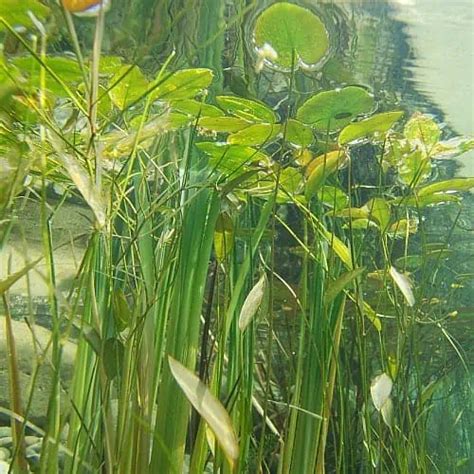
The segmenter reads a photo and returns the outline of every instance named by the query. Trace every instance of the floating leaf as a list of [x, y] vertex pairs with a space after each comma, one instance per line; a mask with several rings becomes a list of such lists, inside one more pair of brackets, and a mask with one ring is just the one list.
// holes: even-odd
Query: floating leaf
[[349, 124], [340, 132], [338, 140], [339, 144], [343, 145], [366, 138], [371, 136], [375, 138], [383, 139], [385, 135], [391, 128], [403, 115], [403, 111], [397, 111], [393, 112], [381, 113], [359, 122]]
[[375, 407], [377, 411], [380, 411], [386, 402], [390, 399], [390, 395], [393, 387], [393, 382], [389, 375], [385, 373], [382, 373], [374, 378], [371, 383], [370, 391], [372, 400]]
[[441, 192], [450, 193], [458, 192], [467, 191], [474, 187], [474, 177], [470, 177], [466, 178], [456, 178], [443, 181], [436, 182], [425, 186], [419, 189], [417, 193], [419, 197], [423, 197], [432, 194]]
[[233, 222], [230, 216], [225, 212], [223, 212], [218, 216], [214, 233], [214, 246], [216, 257], [219, 262], [223, 262], [230, 253], [233, 247], [234, 227]]
[[266, 292], [267, 282], [265, 273], [264, 273], [248, 294], [243, 304], [239, 317], [239, 330], [244, 331], [255, 315], [261, 306]]
[[210, 69], [202, 68], [195, 68], [193, 69], [186, 69], [180, 70], [170, 75], [164, 80], [160, 79], [159, 85], [152, 84], [150, 88], [153, 99], [174, 100], [193, 98], [197, 95], [205, 90], [211, 83], [213, 79], [213, 74]]
[[280, 125], [276, 124], [276, 125], [264, 123], [257, 124], [251, 125], [228, 136], [227, 141], [232, 144], [249, 145], [249, 146], [262, 145], [269, 143], [280, 133]]
[[[30, 11], [37, 19], [41, 21], [45, 19], [49, 12], [49, 9], [38, 0], [2, 0], [0, 3], [0, 18], [7, 22], [11, 27], [16, 28], [21, 26], [29, 28], [33, 26], [33, 22], [29, 14]], [[0, 21], [0, 31], [6, 28], [4, 23]]]
[[233, 469], [239, 457], [239, 450], [238, 441], [232, 425], [232, 421], [223, 405], [210, 391], [203, 382], [201, 382], [197, 376], [179, 362], [170, 356], [168, 356], [169, 367], [174, 378], [182, 390], [189, 401], [210, 427]]
[[264, 165], [268, 163], [269, 159], [267, 155], [253, 148], [247, 146], [235, 145], [217, 142], [202, 142], [195, 145], [209, 156], [209, 165], [225, 172], [232, 173], [239, 173], [249, 171], [252, 165]]
[[390, 275], [397, 286], [400, 290], [409, 306], [412, 307], [415, 305], [415, 299], [412, 288], [412, 285], [409, 279], [404, 275], [400, 273], [392, 266], [389, 271]]
[[248, 127], [252, 124], [243, 119], [236, 117], [230, 117], [225, 116], [221, 117], [201, 117], [198, 121], [198, 126], [204, 129], [209, 130], [216, 132], [227, 133], [235, 133]]
[[263, 103], [258, 101], [243, 98], [234, 96], [217, 96], [216, 100], [219, 106], [228, 113], [235, 116], [251, 122], [263, 122], [272, 124], [277, 121], [277, 117], [273, 110]]
[[144, 91], [148, 88], [149, 83], [141, 71], [137, 66], [131, 67], [127, 65], [121, 67], [117, 72], [111, 81], [113, 83], [117, 82], [112, 89], [109, 90], [109, 94], [112, 101], [118, 109], [123, 110], [129, 105], [133, 103], [142, 96]]
[[343, 291], [348, 285], [365, 271], [365, 267], [361, 267], [354, 270], [347, 272], [343, 274], [334, 281], [329, 282], [326, 289], [324, 299], [324, 304], [328, 305], [337, 297], [339, 293]]
[[308, 201], [314, 196], [319, 189], [324, 183], [325, 179], [331, 174], [335, 172], [345, 164], [347, 157], [345, 154], [338, 150], [316, 158], [308, 167], [310, 172], [306, 186], [305, 196]]
[[285, 137], [286, 141], [295, 146], [304, 148], [309, 146], [313, 143], [314, 139], [312, 131], [309, 127], [302, 123], [297, 120], [289, 119], [286, 123], [286, 130], [284, 126], [282, 126], [282, 131], [285, 130]]
[[322, 21], [308, 9], [284, 1], [273, 5], [266, 9], [257, 19], [254, 32], [254, 37], [257, 48], [263, 48], [265, 44], [269, 45], [277, 55], [271, 59], [271, 64], [287, 69], [291, 68], [294, 62], [294, 67], [313, 67], [324, 58], [327, 53], [329, 46], [328, 34]]
[[429, 116], [419, 113], [415, 113], [406, 124], [404, 128], [404, 136], [410, 141], [424, 145], [424, 151], [429, 152], [432, 148], [438, 142], [441, 135], [441, 131], [437, 123]]
[[182, 100], [172, 101], [170, 105], [172, 109], [187, 115], [194, 117], [219, 117], [224, 116], [224, 112], [218, 108], [214, 106], [195, 99], [186, 99]]
[[355, 86], [350, 86], [345, 88], [331, 91], [321, 92], [311, 97], [298, 109], [297, 118], [303, 122], [311, 125], [320, 132], [324, 132], [338, 130], [352, 121], [357, 115], [370, 112], [374, 106], [374, 98], [363, 88]]

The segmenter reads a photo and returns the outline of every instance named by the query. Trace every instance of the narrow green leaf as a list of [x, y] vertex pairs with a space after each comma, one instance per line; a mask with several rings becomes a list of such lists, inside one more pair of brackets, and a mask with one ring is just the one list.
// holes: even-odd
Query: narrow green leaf
[[188, 400], [207, 423], [213, 432], [233, 469], [239, 457], [239, 450], [238, 441], [232, 425], [232, 421], [223, 405], [210, 391], [204, 383], [200, 381], [196, 375], [172, 357], [168, 356], [169, 367], [174, 378], [182, 390]]
[[4, 293], [20, 279], [23, 277], [43, 259], [43, 255], [18, 271], [1, 280], [0, 281], [0, 295]]
[[230, 216], [226, 212], [222, 212], [218, 217], [216, 222], [216, 226], [214, 234], [214, 248], [217, 260], [222, 263], [230, 253], [233, 247], [234, 233], [234, 227], [233, 222]]

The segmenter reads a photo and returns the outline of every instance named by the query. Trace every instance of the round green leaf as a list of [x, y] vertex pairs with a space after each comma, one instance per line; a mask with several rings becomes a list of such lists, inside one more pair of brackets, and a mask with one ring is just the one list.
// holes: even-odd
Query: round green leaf
[[328, 33], [322, 21], [308, 9], [282, 1], [273, 5], [266, 9], [257, 19], [254, 32], [254, 38], [257, 48], [263, 48], [265, 44], [271, 46], [278, 56], [272, 60], [272, 65], [286, 69], [291, 69], [294, 57], [295, 67], [310, 68], [315, 66], [326, 56], [329, 46]]
[[299, 109], [297, 113], [297, 118], [304, 123], [312, 125], [314, 128], [322, 132], [338, 130], [346, 125], [359, 114], [370, 112], [374, 105], [374, 99], [364, 88], [355, 86], [350, 86], [345, 88], [337, 90], [321, 92], [309, 98]]
[[441, 134], [441, 130], [436, 122], [429, 116], [419, 113], [415, 113], [406, 124], [404, 130], [404, 134], [407, 139], [411, 141], [423, 143], [428, 150], [432, 147], [439, 141]]

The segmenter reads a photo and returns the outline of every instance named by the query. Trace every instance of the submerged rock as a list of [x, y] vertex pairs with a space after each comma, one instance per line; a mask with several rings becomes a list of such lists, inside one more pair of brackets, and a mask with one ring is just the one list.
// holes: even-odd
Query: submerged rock
[[[52, 333], [43, 327], [35, 326], [31, 329], [24, 321], [12, 321], [16, 350], [20, 389], [23, 410], [25, 410], [31, 393], [32, 397], [29, 413], [25, 414], [27, 419], [38, 426], [44, 427], [46, 420], [48, 404], [52, 385], [53, 370], [51, 364], [51, 343]], [[0, 407], [10, 409], [9, 369], [8, 364], [5, 325], [5, 317], [0, 316]], [[74, 362], [76, 351], [76, 345], [67, 340], [63, 345], [60, 371], [61, 385], [67, 389], [73, 376]], [[64, 414], [68, 404], [65, 392], [61, 390], [61, 409]]]

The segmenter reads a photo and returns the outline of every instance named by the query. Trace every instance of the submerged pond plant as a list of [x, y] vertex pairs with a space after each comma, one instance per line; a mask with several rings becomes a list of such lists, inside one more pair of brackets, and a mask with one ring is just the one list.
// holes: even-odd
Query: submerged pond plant
[[[107, 49], [107, 17], [115, 12], [117, 1], [3, 2], [0, 7], [0, 32], [3, 48], [0, 63], [0, 226], [2, 247], [21, 245], [22, 214], [29, 204], [38, 209], [37, 228], [40, 256], [34, 260], [25, 248], [21, 267], [10, 270], [5, 251], [1, 258], [8, 270], [0, 281], [8, 354], [9, 404], [0, 405], [13, 433], [10, 463], [14, 472], [94, 472], [153, 473], [447, 472], [446, 458], [433, 452], [429, 434], [437, 394], [449, 385], [449, 371], [465, 370], [471, 357], [452, 333], [458, 309], [454, 300], [430, 304], [445, 258], [449, 258], [458, 221], [453, 218], [448, 232], [431, 241], [426, 222], [432, 210], [449, 207], [450, 214], [459, 212], [464, 194], [474, 187], [474, 178], [435, 177], [438, 162], [474, 149], [474, 141], [467, 137], [445, 140], [437, 122], [425, 114], [389, 109], [363, 85], [303, 91], [301, 84], [330, 57], [330, 34], [318, 13], [291, 3], [277, 2], [255, 15], [251, 36], [257, 53], [246, 51], [245, 38], [238, 38], [237, 59], [248, 77], [260, 74], [244, 96], [231, 93], [222, 78], [220, 39], [227, 27], [199, 29], [198, 39], [207, 49], [187, 58], [174, 52], [160, 55], [160, 62], [128, 58]], [[11, 294], [19, 280], [38, 271], [47, 289], [49, 340], [36, 343], [32, 373], [44, 366], [51, 372], [43, 414], [33, 413], [33, 402], [43, 386], [22, 386], [22, 358], [14, 351], [18, 341], [12, 329]], [[61, 241], [61, 214], [73, 202], [86, 222], [78, 235]], [[77, 262], [72, 280], [62, 284], [58, 277], [62, 246], [71, 245]], [[66, 341], [76, 347], [73, 374], [67, 381], [63, 375]], [[442, 356], [430, 352], [435, 338], [449, 362], [441, 372], [432, 368]], [[286, 87], [273, 93], [261, 78], [267, 72]], [[38, 451], [34, 459], [24, 442], [36, 435]], [[35, 335], [36, 319], [31, 312], [25, 316], [28, 330]], [[178, 26], [160, 19], [171, 38]], [[454, 462], [464, 464], [469, 440]], [[233, 21], [244, 22], [246, 6]], [[199, 4], [201, 20], [210, 10]], [[364, 161], [369, 173], [360, 173]], [[70, 16], [89, 13], [93, 18]]]

